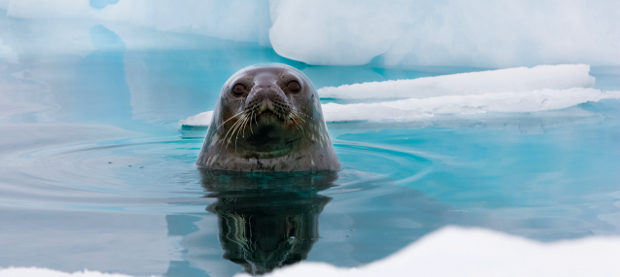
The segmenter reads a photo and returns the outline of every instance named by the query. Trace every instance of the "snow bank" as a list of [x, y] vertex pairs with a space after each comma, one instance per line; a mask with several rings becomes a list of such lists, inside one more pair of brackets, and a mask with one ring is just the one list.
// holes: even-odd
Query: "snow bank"
[[44, 277], [132, 277], [128, 275], [116, 274], [108, 274], [95, 271], [89, 271], [87, 270], [79, 272], [69, 273], [48, 269], [42, 268], [9, 268], [5, 269], [0, 269], [0, 277], [27, 277], [31, 276]]
[[620, 65], [620, 16], [620, 2], [616, 0], [582, 0], [502, 1], [486, 0], [468, 1], [400, 0], [386, 1], [378, 0], [356, 1], [300, 0], [294, 1], [272, 0], [232, 0], [228, 1], [208, 0], [131, 0], [109, 1], [108, 5], [93, 5], [87, 0], [0, 0], [0, 8], [6, 9], [9, 16], [23, 18], [89, 18], [108, 21], [125, 22], [158, 30], [197, 34], [238, 41], [257, 42], [262, 45], [271, 46], [282, 56], [311, 64], [334, 65], [358, 65], [372, 62], [387, 65], [424, 65], [469, 66], [502, 68], [513, 66], [566, 63], [586, 63], [594, 65]]
[[[277, 270], [265, 276], [354, 276], [359, 277], [370, 276], [540, 276], [617, 276], [620, 268], [617, 258], [620, 254], [620, 238], [612, 237], [598, 237], [544, 244], [522, 238], [484, 229], [469, 229], [458, 227], [446, 227], [422, 238], [417, 242], [384, 259], [359, 268], [350, 269], [337, 267], [323, 263], [304, 262]], [[239, 274], [235, 276], [249, 276], [246, 274]]]
[[521, 93], [544, 89], [588, 88], [594, 86], [595, 78], [589, 75], [590, 65], [577, 64], [579, 65], [543, 65], [530, 68], [523, 67], [477, 72], [466, 73], [406, 80], [375, 82], [321, 88], [317, 91], [322, 98], [353, 99], [380, 98], [423, 98], [450, 95], [466, 95], [505, 92]]
[[[599, 101], [603, 99], [620, 99], [620, 91], [606, 91], [590, 88], [595, 82], [595, 78], [587, 74], [591, 68], [587, 65], [563, 65], [549, 66], [545, 65], [532, 68], [515, 68], [441, 76], [408, 80], [377, 82], [330, 87], [318, 89], [322, 98], [355, 99], [408, 98], [394, 101], [381, 101], [373, 103], [344, 104], [328, 103], [323, 105], [324, 119], [328, 122], [359, 121], [431, 121], [435, 115], [451, 115], [474, 114], [491, 112], [502, 113], [527, 113], [551, 110], [560, 110], [590, 101]], [[210, 123], [212, 112], [207, 112], [179, 121], [182, 126], [206, 126]]]

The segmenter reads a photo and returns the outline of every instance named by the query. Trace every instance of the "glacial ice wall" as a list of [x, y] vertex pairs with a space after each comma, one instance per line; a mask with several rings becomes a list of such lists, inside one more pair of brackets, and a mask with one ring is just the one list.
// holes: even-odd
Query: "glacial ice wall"
[[9, 16], [20, 18], [89, 18], [110, 22], [123, 22], [164, 31], [190, 33], [238, 41], [253, 42], [272, 47], [281, 56], [317, 65], [360, 65], [372, 62], [381, 65], [433, 65], [489, 67], [498, 68], [544, 64], [579, 63], [594, 65], [620, 65], [620, 12], [620, 0], [546, 0], [504, 1], [482, 0], [470, 1], [396, 0], [392, 1], [370, 0], [361, 1], [351, 0], [334, 1], [320, 0], [232, 0], [228, 1], [208, 0], [121, 0], [95, 4], [88, 0], [0, 0], [0, 9], [6, 9]]
[[225, 1], [213, 0], [129, 0], [107, 1], [106, 5], [87, 0], [0, 0], [0, 9], [6, 9], [8, 17], [23, 18], [68, 19], [68, 18], [100, 20], [110, 22], [122, 22], [144, 27], [149, 27], [161, 31], [177, 32], [195, 34], [243, 42], [256, 42], [269, 46], [268, 33], [270, 25], [269, 8], [266, 0], [229, 0]]

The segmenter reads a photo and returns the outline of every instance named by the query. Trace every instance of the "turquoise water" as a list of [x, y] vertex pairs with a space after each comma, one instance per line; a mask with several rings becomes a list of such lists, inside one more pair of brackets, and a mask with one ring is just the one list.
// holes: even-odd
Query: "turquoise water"
[[[192, 46], [185, 49], [170, 47], [131, 48], [118, 34], [99, 24], [88, 28], [88, 38], [95, 48], [77, 54], [46, 51], [51, 45], [37, 42], [39, 23], [1, 18], [2, 40], [19, 56], [19, 63], [0, 62], [0, 266], [46, 267], [64, 271], [91, 270], [138, 275], [189, 276], [230, 276], [245, 269], [257, 273], [303, 260], [327, 262], [339, 266], [359, 266], [385, 257], [445, 225], [484, 227], [544, 242], [604, 235], [619, 235], [620, 219], [620, 101], [612, 100], [582, 104], [559, 113], [485, 115], [446, 118], [433, 124], [357, 122], [328, 125], [343, 169], [337, 173], [311, 174], [246, 174], [226, 172], [199, 172], [194, 165], [203, 139], [181, 135], [177, 121], [213, 108], [221, 86], [229, 76], [243, 66], [261, 62], [282, 62], [303, 70], [318, 87], [373, 81], [413, 78], [483, 70], [479, 68], [434, 67], [422, 68], [329, 67], [311, 66], [279, 57], [271, 48], [195, 36], [153, 33], [160, 40], [176, 40]], [[594, 67], [590, 74], [597, 78], [597, 88], [620, 90], [620, 70], [616, 67]]]

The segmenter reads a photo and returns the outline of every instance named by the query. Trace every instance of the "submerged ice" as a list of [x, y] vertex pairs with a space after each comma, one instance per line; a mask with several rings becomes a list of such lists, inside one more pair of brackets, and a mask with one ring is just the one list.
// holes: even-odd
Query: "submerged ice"
[[[405, 80], [365, 83], [323, 88], [318, 90], [322, 99], [374, 99], [374, 102], [346, 104], [330, 103], [323, 104], [324, 117], [327, 122], [360, 121], [422, 121], [434, 120], [434, 115], [465, 115], [491, 112], [502, 113], [528, 113], [564, 109], [590, 101], [596, 102], [605, 99], [620, 99], [620, 91], [605, 91], [592, 88], [596, 79], [588, 74], [590, 67], [586, 65], [557, 65], [555, 66], [538, 66], [531, 68], [514, 68]], [[191, 126], [205, 126], [210, 124], [212, 112], [208, 111], [181, 121], [180, 125]], [[402, 98], [398, 100], [385, 101], [381, 98]]]

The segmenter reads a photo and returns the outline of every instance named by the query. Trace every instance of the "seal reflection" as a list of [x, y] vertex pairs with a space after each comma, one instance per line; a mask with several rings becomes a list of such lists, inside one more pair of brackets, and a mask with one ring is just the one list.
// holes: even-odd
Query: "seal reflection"
[[239, 172], [201, 169], [202, 183], [205, 189], [210, 192], [207, 196], [218, 200], [207, 207], [208, 211], [218, 216], [219, 238], [220, 243], [225, 252], [224, 258], [242, 266], [247, 273], [258, 275], [269, 272], [276, 268], [296, 263], [306, 258], [314, 243], [319, 240], [318, 219], [325, 206], [332, 198], [317, 194], [321, 191], [333, 186], [333, 182], [338, 178], [337, 172], [331, 171], [286, 173], [282, 172], [265, 173]]

